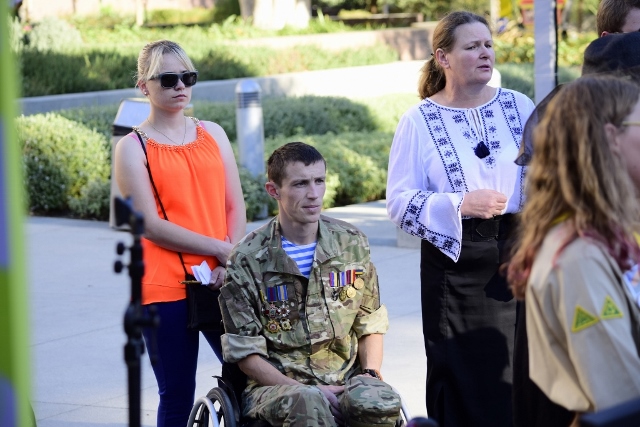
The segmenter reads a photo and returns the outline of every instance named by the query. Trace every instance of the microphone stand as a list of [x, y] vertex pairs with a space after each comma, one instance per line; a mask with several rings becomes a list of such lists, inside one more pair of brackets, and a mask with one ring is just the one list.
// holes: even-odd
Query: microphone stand
[[[116, 224], [119, 226], [128, 223], [130, 228], [130, 232], [133, 237], [133, 243], [130, 249], [130, 262], [128, 266], [131, 283], [131, 299], [124, 316], [124, 329], [127, 335], [127, 342], [124, 348], [124, 356], [128, 370], [129, 416], [129, 427], [141, 427], [140, 417], [141, 409], [141, 357], [145, 350], [142, 332], [143, 327], [153, 328], [152, 333], [155, 337], [155, 329], [159, 324], [159, 318], [153, 306], [149, 306], [147, 314], [144, 312], [141, 302], [142, 291], [141, 286], [141, 281], [144, 271], [143, 252], [141, 242], [141, 238], [144, 232], [144, 220], [142, 214], [134, 210], [129, 197], [125, 200], [118, 197], [115, 201]], [[120, 273], [124, 267], [122, 260], [117, 260], [114, 264], [115, 273]], [[123, 255], [126, 249], [124, 243], [119, 242], [116, 247], [117, 255]]]

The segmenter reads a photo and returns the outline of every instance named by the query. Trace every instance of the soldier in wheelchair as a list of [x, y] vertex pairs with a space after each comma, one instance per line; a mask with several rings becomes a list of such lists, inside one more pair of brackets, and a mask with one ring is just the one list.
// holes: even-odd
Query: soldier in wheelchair
[[242, 395], [240, 408], [243, 417], [264, 420], [274, 426], [394, 426], [400, 417], [401, 401], [399, 395], [383, 381], [380, 372], [383, 349], [383, 335], [388, 328], [387, 310], [380, 302], [376, 270], [370, 259], [368, 240], [362, 232], [350, 224], [321, 215], [326, 173], [326, 161], [315, 148], [299, 141], [277, 148], [268, 160], [268, 181], [265, 186], [269, 195], [278, 202], [279, 214], [266, 225], [249, 234], [236, 245], [228, 261], [225, 285], [221, 289], [220, 303], [225, 330], [222, 340], [223, 356], [226, 363], [235, 363], [249, 379]]

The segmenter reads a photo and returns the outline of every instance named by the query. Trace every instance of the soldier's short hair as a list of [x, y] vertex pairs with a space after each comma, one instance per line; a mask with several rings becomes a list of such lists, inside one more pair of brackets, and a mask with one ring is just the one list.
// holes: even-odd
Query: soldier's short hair
[[276, 149], [271, 155], [268, 160], [267, 169], [268, 180], [280, 186], [284, 178], [287, 165], [291, 163], [301, 162], [306, 166], [322, 161], [326, 168], [326, 162], [324, 158], [317, 149], [303, 142], [290, 142]]
[[597, 11], [596, 20], [596, 24], [598, 36], [599, 36], [605, 31], [612, 33], [617, 33], [621, 32], [630, 11], [634, 8], [640, 8], [640, 0], [601, 0]]

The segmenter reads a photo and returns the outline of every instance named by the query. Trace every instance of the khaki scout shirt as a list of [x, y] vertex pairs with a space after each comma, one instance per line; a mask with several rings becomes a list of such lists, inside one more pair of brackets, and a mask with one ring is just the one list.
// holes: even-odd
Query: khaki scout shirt
[[632, 300], [617, 263], [604, 251], [602, 246], [591, 239], [577, 238], [563, 248], [570, 237], [570, 231], [566, 224], [559, 224], [548, 233], [533, 264], [526, 292], [526, 321], [530, 362], [530, 377], [551, 400], [570, 410], [581, 412], [599, 410], [640, 396], [640, 362], [639, 349], [634, 341], [634, 332], [637, 340], [639, 308]]
[[[228, 362], [235, 362], [256, 353], [266, 359], [285, 375], [305, 384], [325, 384], [340, 385], [359, 369], [357, 355], [359, 338], [365, 335], [385, 333], [389, 327], [386, 307], [380, 304], [376, 270], [371, 262], [368, 241], [364, 234], [348, 223], [321, 215], [319, 223], [319, 234], [309, 280], [301, 275], [296, 264], [282, 248], [278, 218], [246, 236], [233, 250], [228, 261], [225, 284], [221, 289], [220, 303], [226, 333], [222, 337], [223, 358]], [[271, 333], [266, 327], [273, 319], [265, 314], [267, 289], [286, 285], [288, 300], [274, 302], [275, 307], [287, 307], [290, 311], [285, 321], [291, 325], [291, 330], [280, 329]], [[364, 285], [354, 296], [343, 301], [336, 296], [329, 279], [331, 272], [338, 273], [362, 268]]]

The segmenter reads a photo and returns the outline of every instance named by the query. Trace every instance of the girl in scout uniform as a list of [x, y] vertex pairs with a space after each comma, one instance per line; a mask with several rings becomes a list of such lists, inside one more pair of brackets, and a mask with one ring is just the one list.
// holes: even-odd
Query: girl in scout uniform
[[517, 298], [525, 299], [530, 377], [552, 401], [575, 413], [574, 420], [566, 425], [576, 424], [579, 413], [599, 410], [640, 397], [640, 310], [634, 296], [638, 289], [632, 275], [624, 274], [640, 261], [640, 252], [635, 236], [640, 209], [636, 193], [640, 185], [640, 89], [632, 83], [611, 77], [583, 77], [561, 89], [548, 106], [546, 113], [534, 132], [534, 149], [527, 180], [527, 202], [522, 214], [518, 244], [508, 268], [508, 279]]

